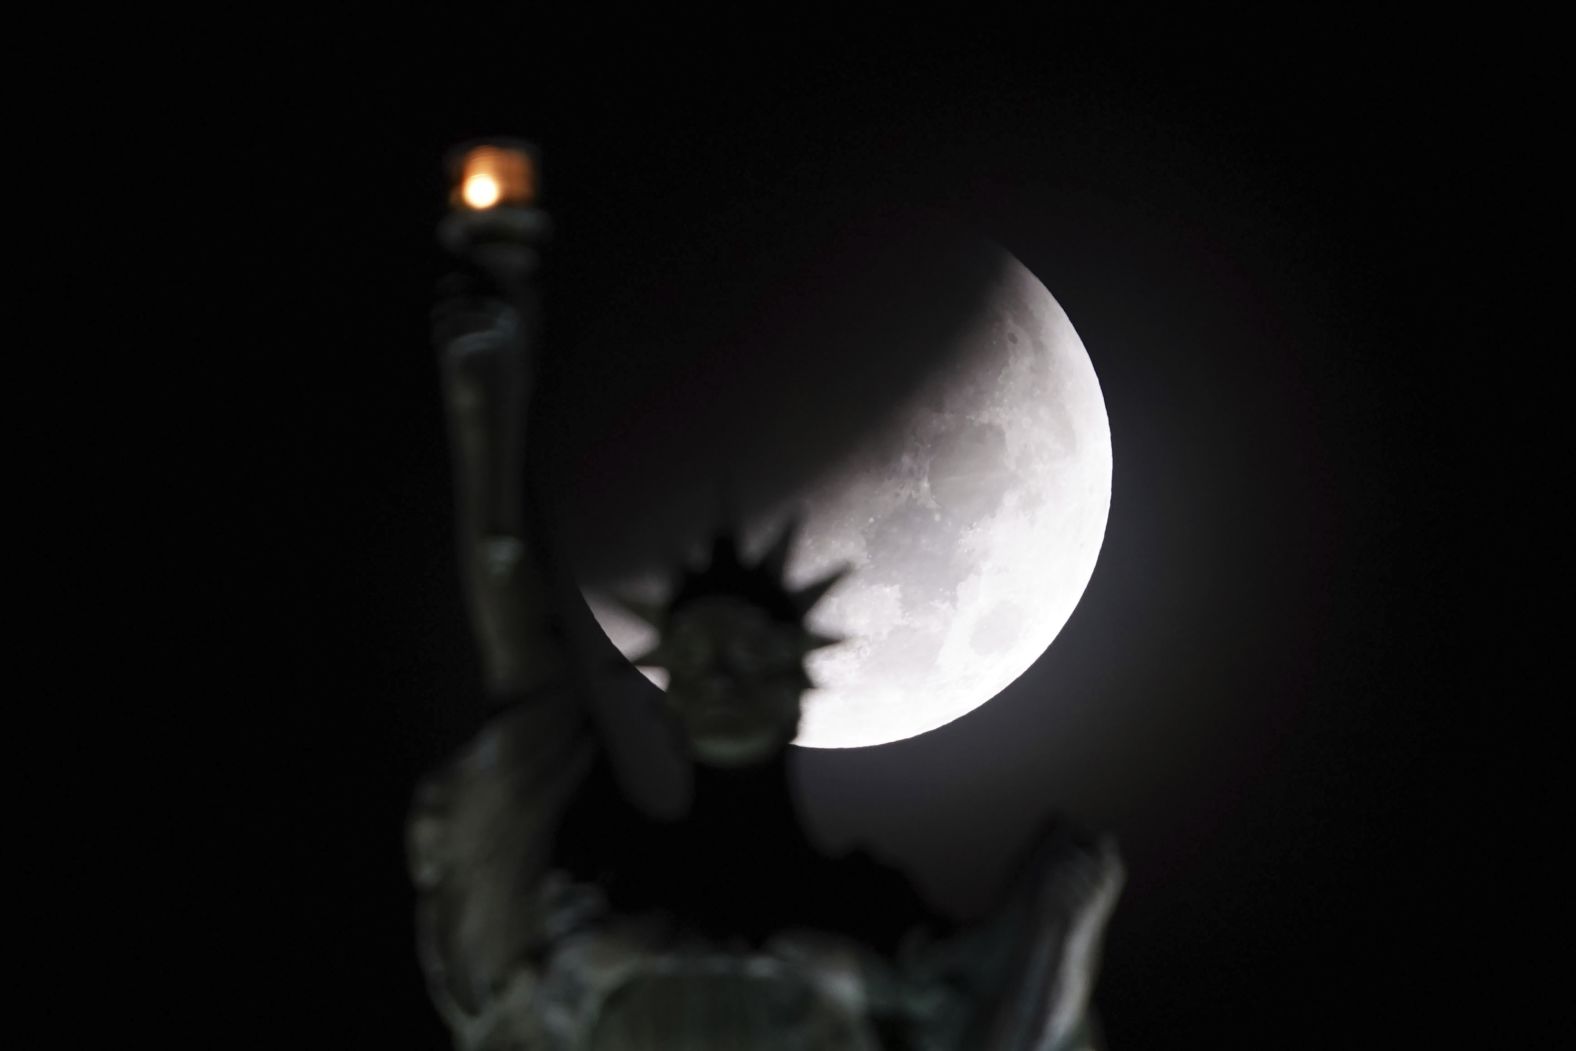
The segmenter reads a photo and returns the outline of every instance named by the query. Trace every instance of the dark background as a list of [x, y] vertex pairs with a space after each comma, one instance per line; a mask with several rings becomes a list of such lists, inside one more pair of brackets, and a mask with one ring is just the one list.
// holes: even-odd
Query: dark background
[[[1477, 983], [1473, 828], [1489, 766], [1475, 625], [1491, 597], [1506, 515], [1492, 363], [1505, 347], [1490, 281], [1531, 263], [1499, 242], [1528, 219], [1520, 188], [1531, 161], [1520, 128], [1551, 79], [1521, 40], [1538, 27], [1245, 13], [1210, 18], [1049, 7], [1036, 18], [924, 23], [907, 14], [865, 27], [793, 18], [653, 25], [433, 13], [431, 25], [240, 21], [145, 75], [182, 113], [178, 136], [151, 110], [145, 161], [195, 172], [181, 205], [183, 309], [193, 354], [154, 402], [194, 476], [163, 542], [198, 588], [184, 643], [195, 688], [191, 712], [137, 729], [180, 755], [174, 820], [152, 822], [158, 840], [196, 858], [162, 888], [149, 939], [174, 926], [196, 933], [170, 983], [199, 982], [231, 1045], [435, 1049], [446, 1043], [416, 969], [401, 824], [413, 782], [471, 730], [476, 680], [452, 557], [447, 453], [426, 317], [443, 264], [432, 238], [445, 190], [438, 159], [457, 140], [502, 131], [537, 140], [545, 156], [545, 202], [560, 230], [548, 278], [549, 344], [556, 353], [640, 353], [750, 307], [733, 275], [792, 236], [896, 203], [946, 207], [993, 234], [1051, 289], [1088, 345], [1110, 412], [1116, 473], [1108, 534], [1092, 583], [1067, 628], [1039, 664], [992, 703], [940, 731], [878, 749], [804, 755], [798, 774], [807, 813], [827, 843], [873, 842], [947, 908], [978, 908], [1038, 815], [1060, 809], [1117, 836], [1130, 870], [1095, 997], [1113, 1048], [1386, 1046], [1482, 1024], [1492, 1011], [1457, 994]], [[169, 1008], [172, 1033], [193, 1019]]]

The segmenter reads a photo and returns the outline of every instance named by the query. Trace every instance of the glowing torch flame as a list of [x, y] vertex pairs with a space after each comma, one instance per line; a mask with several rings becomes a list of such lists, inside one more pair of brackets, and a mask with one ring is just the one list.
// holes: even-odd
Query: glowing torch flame
[[465, 179], [461, 193], [466, 204], [477, 210], [487, 209], [498, 203], [502, 194], [498, 181], [492, 175], [485, 173], [475, 173]]
[[458, 162], [454, 201], [456, 205], [479, 211], [500, 205], [531, 206], [536, 194], [536, 176], [533, 158], [525, 150], [505, 145], [487, 144], [476, 146], [465, 152]]

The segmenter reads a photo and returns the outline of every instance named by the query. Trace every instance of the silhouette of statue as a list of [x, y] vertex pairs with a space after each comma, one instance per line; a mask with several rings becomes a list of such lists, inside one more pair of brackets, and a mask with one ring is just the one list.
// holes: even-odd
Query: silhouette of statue
[[[806, 629], [804, 614], [837, 578], [794, 591], [783, 584], [793, 526], [759, 559], [746, 559], [726, 529], [714, 539], [709, 564], [682, 572], [665, 604], [636, 609], [657, 628], [660, 642], [638, 662], [666, 668], [670, 685], [653, 693], [672, 735], [652, 748], [679, 746], [694, 769], [693, 795], [682, 817], [659, 821], [625, 798], [564, 628], [571, 614], [548, 582], [542, 537], [524, 495], [524, 434], [535, 378], [539, 254], [548, 227], [528, 190], [486, 208], [455, 208], [439, 229], [460, 270], [444, 283], [433, 326], [454, 455], [461, 572], [493, 713], [472, 742], [418, 787], [409, 826], [410, 867], [419, 895], [419, 952], [432, 995], [461, 1050], [710, 1051], [762, 1048], [813, 1051], [1067, 1051], [1097, 1046], [1087, 1006], [1103, 930], [1123, 878], [1113, 845], [1049, 820], [994, 914], [966, 925], [936, 917], [899, 873], [862, 854], [833, 859], [818, 853], [804, 833], [790, 793], [785, 760], [799, 722], [807, 652], [833, 642]], [[522, 143], [493, 144], [522, 163], [534, 164], [534, 153]]]

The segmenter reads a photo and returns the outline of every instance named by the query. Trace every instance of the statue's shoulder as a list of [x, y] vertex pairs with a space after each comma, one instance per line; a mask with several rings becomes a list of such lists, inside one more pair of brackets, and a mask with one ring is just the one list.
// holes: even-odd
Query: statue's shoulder
[[[418, 888], [455, 875], [473, 848], [491, 852], [498, 837], [528, 838], [556, 820], [590, 768], [599, 748], [582, 700], [566, 691], [543, 693], [496, 713], [456, 754], [419, 784], [413, 803], [409, 829], [411, 864]], [[475, 842], [475, 836], [486, 836], [487, 843]]]
[[409, 867], [419, 895], [418, 937], [421, 959], [433, 997], [457, 1034], [494, 1015], [520, 993], [521, 962], [537, 954], [553, 939], [546, 907], [538, 905], [541, 885], [552, 867], [551, 842], [565, 810], [588, 775], [598, 753], [597, 740], [579, 697], [546, 693], [499, 712], [447, 762], [418, 785], [407, 828]]

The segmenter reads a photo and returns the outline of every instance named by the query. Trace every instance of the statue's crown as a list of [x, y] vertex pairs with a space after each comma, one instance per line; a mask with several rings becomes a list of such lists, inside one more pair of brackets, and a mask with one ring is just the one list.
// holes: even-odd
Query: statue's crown
[[[699, 566], [684, 566], [665, 601], [646, 602], [618, 596], [618, 604], [656, 629], [659, 637], [656, 646], [632, 659], [636, 665], [668, 668], [672, 655], [668, 633], [676, 614], [688, 604], [702, 599], [721, 597], [745, 603], [760, 610], [790, 635], [801, 658], [812, 651], [844, 640], [811, 630], [804, 620], [809, 612], [847, 573], [847, 567], [839, 568], [800, 588], [788, 587], [785, 577], [788, 559], [801, 526], [800, 518], [792, 516], [760, 558], [749, 562], [742, 556], [736, 531], [730, 527], [719, 528], [711, 541], [709, 561]], [[807, 688], [813, 685], [805, 675], [803, 684]]]

